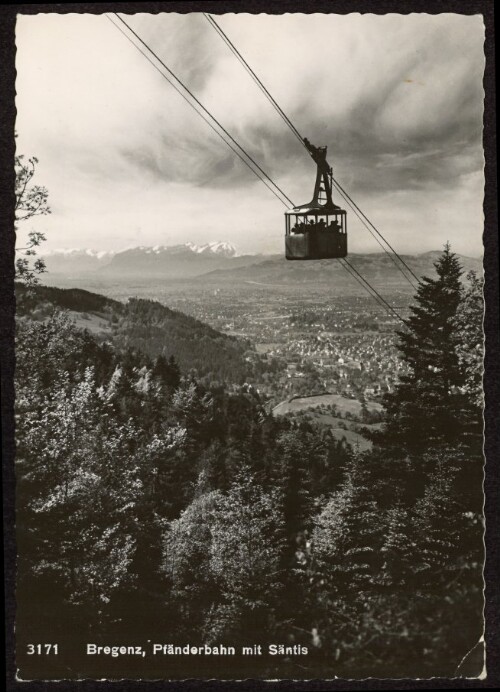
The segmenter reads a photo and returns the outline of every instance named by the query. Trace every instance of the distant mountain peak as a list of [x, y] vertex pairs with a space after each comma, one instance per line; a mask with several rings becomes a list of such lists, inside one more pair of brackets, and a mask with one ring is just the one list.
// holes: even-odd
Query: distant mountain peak
[[[152, 281], [200, 277], [200, 281], [215, 282], [247, 282], [261, 284], [284, 284], [301, 282], [331, 282], [338, 266], [336, 262], [327, 260], [301, 263], [287, 262], [282, 254], [270, 255], [240, 255], [232, 244], [226, 241], [216, 241], [198, 245], [192, 242], [176, 245], [137, 246], [116, 252], [105, 252], [81, 249], [64, 249], [45, 254], [49, 275], [65, 275], [74, 279], [81, 275], [88, 277], [92, 272], [101, 281], [108, 280], [127, 282], [131, 280]], [[373, 285], [407, 290], [409, 284], [387, 256], [382, 253], [364, 254], [351, 253], [350, 257], [353, 264]], [[417, 276], [432, 276], [436, 257], [433, 252], [413, 256], [403, 255]], [[481, 260], [459, 256], [466, 272], [471, 269], [481, 272], [482, 266]], [[342, 286], [347, 283], [350, 290], [359, 286], [345, 276], [342, 269], [339, 280]]]
[[79, 248], [54, 248], [41, 253], [45, 257], [66, 257], [70, 258], [73, 257], [86, 256], [100, 260], [104, 258], [110, 258], [117, 254], [113, 251], [109, 251]]
[[44, 253], [46, 256], [55, 255], [70, 255], [85, 254], [89, 256], [102, 256], [105, 254], [114, 254], [113, 252], [101, 251], [97, 251], [92, 249], [74, 248], [57, 248], [48, 250]]
[[194, 252], [201, 254], [213, 254], [226, 257], [236, 257], [238, 254], [235, 246], [227, 241], [214, 241], [201, 245], [197, 245], [189, 241], [185, 245]]
[[124, 253], [140, 253], [149, 255], [170, 254], [176, 254], [189, 251], [197, 254], [210, 255], [229, 258], [240, 256], [235, 246], [231, 243], [227, 241], [214, 241], [199, 245], [189, 241], [183, 244], [173, 245], [162, 245], [146, 246], [142, 245], [136, 246], [129, 246], [117, 251], [111, 251], [97, 250], [86, 248], [58, 248], [46, 251], [42, 254], [47, 257], [53, 256], [58, 257], [75, 257], [84, 255], [101, 259]]

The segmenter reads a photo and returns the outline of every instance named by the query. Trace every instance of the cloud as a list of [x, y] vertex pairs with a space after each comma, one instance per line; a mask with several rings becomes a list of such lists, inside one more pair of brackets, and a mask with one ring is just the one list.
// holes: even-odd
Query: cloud
[[[463, 172], [464, 150], [469, 150], [468, 163], [477, 171], [482, 165], [480, 147], [482, 112], [482, 28], [476, 21], [472, 32], [470, 18], [452, 15], [407, 17], [394, 15], [367, 18], [346, 16], [327, 22], [322, 15], [302, 16], [300, 28], [296, 16], [272, 17], [264, 30], [242, 31], [242, 16], [229, 15], [218, 19], [221, 26], [229, 25], [228, 34], [242, 39], [242, 53], [250, 54], [259, 74], [273, 84], [272, 93], [281, 92], [293, 121], [314, 141], [331, 144], [332, 154], [341, 169], [347, 163], [360, 169], [360, 189], [369, 189], [370, 179], [363, 171], [382, 169], [389, 159], [393, 170], [399, 155], [402, 169], [394, 176], [389, 169], [386, 184], [392, 188], [450, 183]], [[135, 21], [148, 39], [191, 87], [195, 81], [200, 100], [208, 106], [270, 175], [283, 175], [291, 165], [299, 165], [304, 153], [232, 55], [220, 51], [222, 44], [198, 15], [175, 17], [169, 40], [162, 45], [161, 34], [150, 15]], [[248, 178], [245, 166], [229, 164], [234, 155], [212, 134], [195, 127], [195, 137], [176, 132], [177, 149], [168, 152], [160, 173], [201, 185], [207, 184], [206, 166], [214, 168], [210, 177], [214, 186], [233, 185]], [[332, 23], [344, 23], [334, 50], [331, 46]], [[289, 64], [279, 57], [289, 54], [292, 45], [296, 58]], [[246, 16], [246, 22], [262, 24], [262, 18]], [[158, 129], [168, 132], [174, 125], [165, 121]], [[380, 177], [373, 181], [373, 189], [380, 188]], [[162, 142], [173, 141], [166, 133]], [[176, 31], [180, 22], [184, 30]]]
[[[129, 238], [140, 233], [142, 244], [162, 242], [161, 233], [201, 242], [223, 237], [254, 250], [281, 243], [281, 206], [249, 170], [104, 16], [43, 14], [19, 17], [17, 31], [18, 147], [40, 157], [39, 178], [50, 190], [53, 215], [45, 219], [60, 246], [63, 226], [100, 247], [120, 244], [121, 231]], [[484, 33], [481, 17], [454, 14], [370, 15], [264, 15], [228, 14], [215, 17], [302, 134], [318, 145], [327, 144], [335, 175], [362, 207], [366, 203], [390, 226], [392, 218], [405, 218], [405, 227], [414, 234], [425, 215], [427, 228], [416, 237], [424, 250], [454, 215], [448, 206], [459, 207], [480, 251], [483, 155], [481, 146], [483, 105]], [[309, 157], [201, 13], [138, 14], [123, 17], [144, 39], [297, 204], [311, 197], [315, 170]], [[473, 247], [457, 219], [456, 242]], [[267, 238], [278, 227], [276, 242]], [[170, 218], [168, 233], [162, 219]], [[409, 234], [408, 247], [417, 241]], [[201, 237], [200, 222], [208, 235]]]

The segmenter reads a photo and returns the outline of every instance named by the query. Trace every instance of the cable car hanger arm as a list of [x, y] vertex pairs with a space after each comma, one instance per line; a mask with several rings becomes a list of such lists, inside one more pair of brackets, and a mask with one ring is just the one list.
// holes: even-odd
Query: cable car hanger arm
[[323, 191], [326, 197], [326, 204], [327, 208], [332, 208], [337, 206], [333, 204], [332, 195], [332, 169], [329, 165], [326, 159], [327, 151], [327, 147], [316, 147], [305, 137], [303, 142], [317, 166], [317, 173], [313, 199], [310, 204], [316, 206], [320, 204], [320, 196]]
[[331, 168], [328, 164], [326, 160], [327, 147], [317, 147], [312, 144], [307, 138], [304, 138], [304, 143], [311, 156], [317, 165], [322, 169], [326, 170], [327, 172], [331, 172]]

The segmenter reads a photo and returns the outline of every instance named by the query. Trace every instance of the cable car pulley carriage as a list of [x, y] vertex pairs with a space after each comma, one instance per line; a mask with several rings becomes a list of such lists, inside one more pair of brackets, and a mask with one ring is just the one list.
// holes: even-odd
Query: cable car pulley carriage
[[286, 260], [310, 260], [334, 258], [342, 258], [347, 256], [347, 233], [346, 212], [334, 203], [332, 199], [332, 170], [326, 160], [327, 147], [315, 147], [305, 138], [304, 143], [317, 166], [317, 174], [312, 202], [297, 206], [285, 212], [286, 233], [285, 238]]

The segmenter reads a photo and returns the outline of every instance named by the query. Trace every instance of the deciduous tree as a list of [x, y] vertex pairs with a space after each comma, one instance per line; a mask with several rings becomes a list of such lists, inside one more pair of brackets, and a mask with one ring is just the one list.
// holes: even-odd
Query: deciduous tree
[[[18, 232], [20, 222], [25, 222], [34, 217], [52, 213], [48, 204], [48, 190], [43, 186], [32, 184], [38, 162], [37, 157], [31, 157], [26, 160], [25, 156], [21, 154], [15, 157], [15, 195], [16, 199], [15, 208], [15, 227]], [[39, 283], [38, 275], [46, 271], [44, 260], [40, 258], [33, 259], [36, 255], [36, 249], [45, 239], [45, 235], [41, 232], [32, 230], [28, 232], [26, 241], [16, 248], [16, 252], [19, 255], [16, 260], [16, 277], [27, 285], [31, 287]]]

